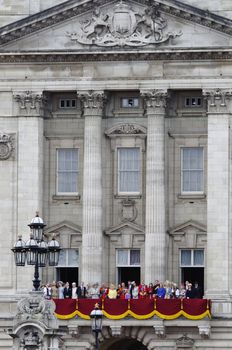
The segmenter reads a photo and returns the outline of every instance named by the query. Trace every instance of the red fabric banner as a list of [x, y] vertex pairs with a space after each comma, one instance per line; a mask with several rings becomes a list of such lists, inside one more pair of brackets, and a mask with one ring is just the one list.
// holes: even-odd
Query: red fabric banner
[[211, 317], [210, 308], [211, 304], [210, 300], [204, 299], [133, 299], [129, 300], [121, 299], [106, 299], [102, 300], [98, 299], [54, 299], [56, 306], [55, 312], [58, 319], [69, 319], [75, 317], [80, 317], [86, 319], [90, 319], [90, 312], [94, 309], [96, 302], [103, 311], [103, 315], [108, 318], [116, 320], [130, 316], [139, 319], [147, 319], [156, 315], [157, 316], [164, 319], [174, 319], [183, 316], [189, 319], [201, 319], [205, 317]]

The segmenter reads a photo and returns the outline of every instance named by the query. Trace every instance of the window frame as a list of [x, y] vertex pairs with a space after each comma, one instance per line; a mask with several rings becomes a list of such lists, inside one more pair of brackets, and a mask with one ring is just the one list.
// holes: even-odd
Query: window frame
[[[141, 267], [141, 253], [141, 249], [137, 248], [128, 248], [130, 249], [122, 248], [117, 248], [116, 251], [116, 268], [125, 267]], [[130, 260], [131, 256], [131, 251], [139, 251], [139, 257], [140, 263], [138, 264], [131, 265], [130, 263], [131, 259]], [[126, 264], [119, 264], [118, 259], [118, 252], [121, 251], [127, 251], [127, 262], [129, 262], [125, 265]]]
[[[130, 97], [126, 96], [124, 96], [120, 98], [120, 108], [123, 109], [130, 109], [128, 110], [133, 109], [131, 110], [135, 109], [135, 110], [139, 108], [140, 106], [140, 104], [139, 97], [129, 96]], [[129, 100], [137, 101], [137, 106], [134, 105], [134, 101], [132, 106], [129, 105], [129, 104], [126, 106], [123, 105], [123, 100], [127, 100], [129, 102]]]
[[[204, 175], [205, 171], [204, 166], [204, 147], [202, 146], [181, 146], [183, 147], [180, 147], [181, 156], [180, 154], [181, 164], [181, 169], [180, 167], [181, 173], [181, 194], [184, 195], [200, 195], [204, 194], [204, 185], [205, 187]], [[189, 191], [183, 190], [183, 171], [184, 173], [183, 166], [183, 158], [184, 150], [186, 149], [202, 149], [202, 170], [196, 169], [190, 169], [187, 171], [202, 171], [202, 190], [200, 191]]]
[[[141, 155], [141, 148], [136, 146], [134, 147], [128, 147], [120, 146], [119, 148], [118, 146], [116, 150], [117, 154], [117, 193], [119, 196], [122, 195], [131, 196], [136, 195], [140, 195], [141, 193], [142, 170]], [[138, 151], [138, 159], [139, 169], [137, 170], [138, 174], [138, 191], [120, 191], [120, 150], [122, 150], [123, 149], [137, 149]], [[132, 169], [131, 173], [133, 171]]]
[[[65, 254], [65, 265], [62, 264], [62, 265], [58, 262], [57, 268], [69, 268], [80, 267], [80, 252], [78, 248], [62, 248], [62, 252], [66, 253]], [[71, 251], [76, 251], [78, 256], [77, 265], [69, 265], [69, 256]]]
[[[79, 181], [79, 172], [80, 174], [79, 165], [79, 148], [65, 147], [58, 147], [60, 148], [56, 148], [56, 194], [59, 196], [75, 196], [79, 195], [78, 187]], [[59, 151], [61, 150], [76, 150], [77, 154], [77, 172], [76, 170], [77, 179], [76, 181], [77, 191], [73, 192], [63, 192], [59, 191], [59, 180], [58, 182], [59, 176], [59, 172], [58, 168], [59, 160]], [[62, 172], [66, 173], [69, 171], [64, 171]], [[72, 172], [74, 172], [73, 170]]]
[[[59, 101], [59, 105], [58, 103], [59, 109], [63, 110], [66, 109], [76, 109], [77, 107], [77, 99], [73, 98], [60, 98]], [[68, 105], [67, 107], [67, 101], [70, 101], [71, 102], [69, 107]], [[61, 106], [62, 101], [64, 101], [65, 105], [66, 106]], [[72, 106], [72, 102], [75, 101], [75, 106]]]
[[[203, 98], [200, 96], [185, 96], [184, 99], [184, 107], [188, 109], [195, 108], [202, 108], [203, 106]], [[198, 100], [199, 98], [201, 102], [200, 106], [199, 104], [194, 104], [192, 103], [193, 99]], [[187, 99], [189, 99], [191, 103], [188, 106], [187, 102]]]
[[[179, 263], [180, 268], [204, 268], [205, 266], [205, 249], [203, 248], [180, 248], [179, 251], [179, 259], [180, 265]], [[191, 264], [189, 265], [182, 265], [181, 262], [181, 255], [182, 251], [191, 251]], [[194, 252], [197, 251], [203, 251], [203, 265], [194, 265]]]

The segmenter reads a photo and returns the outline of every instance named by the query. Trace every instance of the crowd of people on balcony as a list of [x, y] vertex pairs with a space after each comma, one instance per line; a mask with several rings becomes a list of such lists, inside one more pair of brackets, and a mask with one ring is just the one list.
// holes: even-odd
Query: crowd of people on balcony
[[161, 282], [157, 280], [153, 283], [146, 285], [143, 280], [138, 286], [135, 281], [121, 282], [117, 287], [111, 283], [108, 287], [105, 283], [100, 286], [96, 283], [92, 285], [86, 285], [82, 282], [78, 287], [74, 281], [70, 286], [69, 282], [64, 283], [61, 281], [48, 284], [42, 286], [42, 290], [45, 298], [49, 299], [53, 298], [64, 299], [78, 299], [87, 298], [96, 299], [100, 298], [117, 299], [134, 299], [157, 298], [167, 299], [184, 298], [192, 299], [195, 298], [202, 298], [202, 292], [199, 285], [196, 281], [194, 285], [188, 281], [181, 283], [180, 287], [175, 283], [169, 281]]

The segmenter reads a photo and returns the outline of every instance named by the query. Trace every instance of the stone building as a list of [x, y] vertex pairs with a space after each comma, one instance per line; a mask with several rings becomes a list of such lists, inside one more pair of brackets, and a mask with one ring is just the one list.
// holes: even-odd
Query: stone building
[[89, 283], [118, 282], [129, 279], [148, 282], [171, 280], [179, 284], [186, 280], [199, 282], [205, 297], [213, 300], [213, 319], [191, 320], [181, 318], [174, 320], [151, 319], [139, 321], [130, 318], [119, 321], [104, 319], [101, 350], [136, 349], [232, 349], [232, 246], [231, 223], [232, 215], [231, 162], [232, 64], [232, 9], [230, 1], [168, 0], [144, 1], [64, 0], [0, 0], [0, 194], [1, 221], [0, 232], [0, 349], [93, 349], [94, 343], [89, 322], [81, 319], [61, 320], [53, 319], [51, 305], [45, 317], [42, 310], [47, 307], [39, 304], [37, 317], [30, 317], [30, 306], [21, 306], [20, 301], [31, 288], [33, 272], [31, 267], [16, 268], [11, 248], [20, 233], [25, 241], [29, 235], [27, 225], [38, 209], [46, 224], [45, 233], [48, 238], [55, 234], [63, 249], [58, 266], [41, 270], [42, 281], [64, 280]]

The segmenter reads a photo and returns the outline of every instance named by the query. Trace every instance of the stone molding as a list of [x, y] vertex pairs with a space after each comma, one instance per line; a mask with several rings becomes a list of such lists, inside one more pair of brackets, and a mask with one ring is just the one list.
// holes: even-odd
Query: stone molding
[[82, 112], [84, 116], [99, 116], [97, 115], [102, 116], [105, 105], [107, 100], [107, 96], [104, 91], [94, 91], [90, 90], [92, 91], [83, 91], [77, 92], [77, 97], [81, 100], [82, 108]]
[[[65, 6], [63, 3], [41, 12], [30, 16], [29, 17], [7, 25], [0, 29], [0, 45], [1, 45], [26, 36], [41, 30], [60, 23], [64, 21], [92, 10], [96, 6], [94, 0], [85, 2], [79, 4], [74, 0], [70, 0], [65, 3]], [[189, 5], [180, 3], [176, 1], [174, 3], [170, 1], [165, 1], [157, 0], [152, 2], [156, 9], [162, 12], [203, 26], [208, 27], [218, 32], [222, 32], [231, 35], [232, 33], [232, 21], [229, 19], [221, 17], [208, 11], [202, 10]], [[98, 0], [98, 8], [109, 3], [109, 1], [103, 0]], [[140, 0], [139, 3], [145, 6], [151, 4], [145, 0]]]
[[31, 116], [40, 115], [43, 109], [46, 102], [46, 100], [44, 97], [42, 92], [23, 91], [21, 92], [14, 92], [13, 97], [18, 104], [19, 109], [18, 110], [19, 115], [24, 115]]
[[119, 216], [122, 222], [130, 221], [131, 222], [135, 221], [137, 217], [138, 213], [138, 211], [136, 207], [136, 203], [135, 200], [128, 198], [124, 198], [126, 199], [122, 199], [121, 204], [122, 205], [119, 211]]
[[5, 160], [9, 159], [12, 155], [14, 150], [14, 145], [13, 140], [14, 142], [13, 134], [1, 133], [0, 134], [0, 160]]
[[207, 100], [208, 106], [208, 113], [228, 113], [230, 112], [228, 106], [229, 108], [230, 103], [232, 100], [232, 89], [222, 89], [216, 88], [218, 89], [204, 89], [203, 91], [203, 95], [206, 100]]
[[51, 64], [57, 62], [63, 63], [85, 62], [118, 61], [149, 61], [153, 60], [186, 61], [188, 60], [193, 61], [200, 61], [204, 60], [206, 61], [219, 60], [232, 59], [232, 50], [223, 48], [224, 49], [208, 50], [203, 50], [199, 49], [195, 50], [191, 49], [187, 50], [179, 49], [177, 51], [171, 50], [164, 50], [166, 51], [159, 50], [149, 52], [137, 51], [136, 52], [124, 50], [123, 52], [119, 50], [108, 52], [98, 52], [100, 51], [91, 52], [87, 51], [78, 53], [67, 51], [57, 53], [51, 50], [49, 53], [44, 51], [39, 52], [31, 51], [21, 53], [11, 52], [1, 53], [0, 59], [0, 63], [14, 63], [35, 62]]

